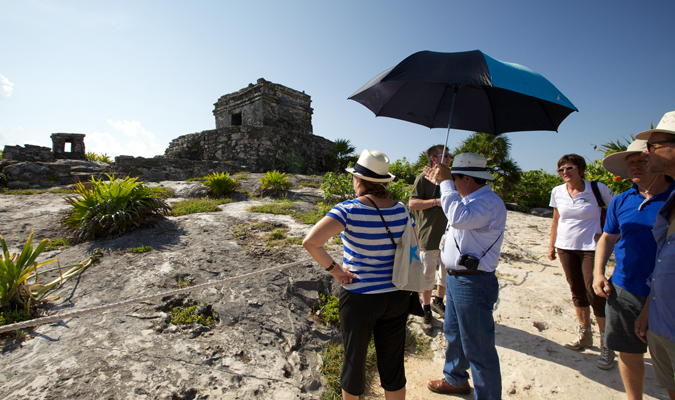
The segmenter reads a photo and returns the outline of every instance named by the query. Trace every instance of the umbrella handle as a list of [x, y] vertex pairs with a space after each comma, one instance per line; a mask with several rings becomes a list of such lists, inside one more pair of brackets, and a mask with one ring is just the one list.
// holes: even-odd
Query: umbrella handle
[[455, 102], [458, 90], [457, 86], [453, 85], [453, 96], [451, 106], [450, 114], [447, 133], [445, 142], [443, 150], [443, 154], [441, 162], [442, 165], [443, 163], [447, 147], [447, 144], [451, 127], [452, 116], [453, 116]]

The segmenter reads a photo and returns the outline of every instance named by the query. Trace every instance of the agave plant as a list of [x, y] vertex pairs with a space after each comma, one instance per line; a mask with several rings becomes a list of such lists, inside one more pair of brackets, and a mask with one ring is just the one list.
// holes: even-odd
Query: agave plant
[[164, 214], [171, 212], [171, 207], [153, 191], [137, 181], [137, 177], [131, 178], [118, 179], [108, 175], [109, 182], [94, 178], [86, 185], [80, 182], [76, 184], [74, 191], [78, 196], [65, 198], [67, 202], [74, 207], [62, 221], [65, 226], [73, 232], [75, 239], [84, 241], [103, 237], [108, 238], [115, 237], [142, 227], [153, 226], [164, 219]]
[[229, 194], [235, 190], [240, 184], [236, 179], [230, 177], [230, 173], [218, 172], [213, 172], [213, 173], [204, 177], [205, 180], [202, 184], [210, 189], [211, 193], [218, 197]]
[[2, 247], [2, 256], [0, 256], [0, 305], [4, 307], [10, 304], [13, 300], [23, 303], [22, 298], [32, 299], [34, 295], [33, 291], [35, 288], [28, 285], [27, 281], [30, 276], [36, 272], [37, 268], [45, 264], [56, 261], [53, 259], [38, 263], [34, 261], [48, 244], [49, 240], [43, 239], [34, 250], [32, 245], [33, 235], [32, 231], [20, 254], [10, 254], [6, 245], [4, 238], [0, 235], [0, 243]]

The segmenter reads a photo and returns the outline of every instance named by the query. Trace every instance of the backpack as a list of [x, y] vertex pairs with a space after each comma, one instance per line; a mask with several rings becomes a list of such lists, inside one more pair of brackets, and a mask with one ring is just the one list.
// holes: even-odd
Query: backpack
[[602, 228], [603, 230], [606, 219], [606, 206], [607, 206], [601, 196], [598, 186], [598, 181], [591, 181], [591, 186], [597, 202], [599, 206], [601, 209], [601, 216], [600, 220], [601, 230]]

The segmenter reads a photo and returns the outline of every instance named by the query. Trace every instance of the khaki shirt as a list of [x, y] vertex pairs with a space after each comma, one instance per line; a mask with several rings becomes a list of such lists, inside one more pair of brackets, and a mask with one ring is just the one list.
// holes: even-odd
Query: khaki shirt
[[[439, 249], [439, 244], [447, 225], [447, 218], [440, 206], [435, 206], [425, 210], [412, 210], [412, 214], [416, 224], [419, 238], [419, 243], [420, 251], [435, 250]], [[419, 174], [415, 180], [411, 194], [410, 199], [419, 199], [426, 200], [435, 198], [440, 199], [440, 187], [434, 184], [425, 178], [423, 174]]]

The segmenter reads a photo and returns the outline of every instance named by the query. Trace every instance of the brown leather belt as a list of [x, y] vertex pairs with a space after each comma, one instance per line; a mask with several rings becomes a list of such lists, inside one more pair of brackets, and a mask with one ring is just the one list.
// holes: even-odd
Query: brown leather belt
[[450, 275], [468, 275], [481, 274], [486, 273], [485, 271], [477, 270], [473, 271], [465, 270], [456, 270], [446, 269], [447, 273]]

